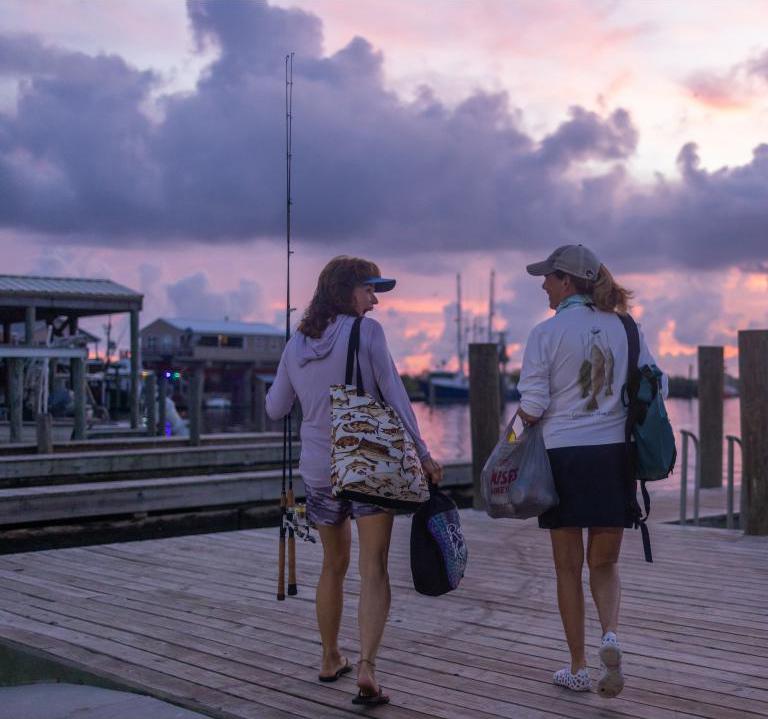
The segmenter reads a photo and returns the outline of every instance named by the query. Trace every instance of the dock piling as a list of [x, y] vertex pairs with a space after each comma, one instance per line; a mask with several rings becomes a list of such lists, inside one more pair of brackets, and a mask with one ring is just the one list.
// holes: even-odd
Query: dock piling
[[75, 440], [84, 440], [86, 427], [86, 410], [85, 363], [83, 359], [79, 358], [74, 358], [71, 363], [72, 373], [72, 388], [74, 395], [74, 427], [72, 437]]
[[5, 359], [9, 363], [8, 376], [10, 435], [9, 439], [11, 443], [22, 443], [23, 410], [24, 361], [20, 358]]
[[158, 419], [157, 434], [164, 437], [167, 419], [166, 410], [167, 384], [168, 385], [166, 373], [164, 371], [159, 374], [157, 395], [158, 393]]
[[470, 421], [471, 427], [473, 487], [473, 508], [478, 509], [484, 508], [480, 485], [480, 475], [484, 465], [499, 439], [500, 431], [500, 405], [498, 351], [496, 343], [474, 343], [469, 345]]
[[743, 330], [738, 332], [740, 391], [740, 413], [742, 452], [742, 492], [746, 521], [740, 521], [747, 535], [768, 535], [768, 435], [765, 430], [768, 425], [768, 330]]
[[723, 482], [723, 440], [724, 352], [723, 346], [698, 346], [699, 439], [700, 443], [701, 488], [710, 488], [721, 487]]
[[204, 379], [204, 367], [201, 365], [194, 368], [191, 380], [189, 399], [189, 417], [190, 445], [198, 447], [201, 443], [202, 406]]
[[151, 371], [145, 379], [144, 391], [147, 414], [147, 423], [146, 428], [148, 436], [155, 436], [157, 433], [157, 379], [155, 373]]

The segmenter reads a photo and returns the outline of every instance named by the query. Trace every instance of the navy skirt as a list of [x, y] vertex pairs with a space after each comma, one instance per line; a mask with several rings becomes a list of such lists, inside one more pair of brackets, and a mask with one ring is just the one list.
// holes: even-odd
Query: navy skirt
[[539, 527], [549, 529], [572, 527], [632, 527], [636, 515], [635, 482], [628, 480], [627, 446], [623, 442], [615, 444], [556, 448], [547, 450], [559, 499], [558, 505], [539, 516]]

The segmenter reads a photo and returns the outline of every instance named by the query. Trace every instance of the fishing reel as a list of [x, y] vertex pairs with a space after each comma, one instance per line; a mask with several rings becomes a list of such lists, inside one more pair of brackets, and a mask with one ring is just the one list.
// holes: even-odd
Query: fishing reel
[[306, 505], [302, 503], [298, 503], [287, 507], [283, 519], [283, 525], [286, 530], [292, 531], [295, 536], [307, 542], [316, 543], [316, 538], [312, 534], [312, 527], [307, 517], [306, 510]]

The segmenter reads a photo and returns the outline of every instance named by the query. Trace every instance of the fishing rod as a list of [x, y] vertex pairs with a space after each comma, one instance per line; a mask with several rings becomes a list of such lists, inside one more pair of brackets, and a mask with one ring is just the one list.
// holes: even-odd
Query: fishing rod
[[[286, 542], [288, 565], [288, 596], [295, 596], [298, 592], [296, 574], [296, 536], [306, 541], [315, 542], [315, 538], [311, 535], [303, 505], [296, 505], [293, 487], [293, 431], [291, 410], [283, 419], [283, 458], [280, 509], [281, 513], [279, 535], [278, 582], [277, 600], [285, 600], [285, 584]], [[294, 52], [285, 56], [286, 164], [286, 314], [285, 337], [286, 347], [290, 337], [290, 320], [292, 311], [290, 289], [290, 263], [293, 252], [291, 248], [291, 211], [292, 203], [291, 188], [293, 60]]]

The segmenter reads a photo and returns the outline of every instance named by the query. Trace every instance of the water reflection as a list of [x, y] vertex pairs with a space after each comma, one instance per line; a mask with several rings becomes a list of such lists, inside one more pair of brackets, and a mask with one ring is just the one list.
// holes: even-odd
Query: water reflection
[[[443, 405], [432, 408], [421, 401], [413, 405], [422, 434], [431, 452], [441, 460], [469, 459], [471, 455], [471, 440], [468, 405]], [[670, 399], [666, 404], [670, 418], [678, 439], [678, 450], [680, 450], [679, 431], [684, 428], [698, 435], [698, 400]], [[724, 435], [740, 435], [739, 398], [725, 399], [724, 408]], [[738, 449], [735, 454], [736, 484], [740, 481], [741, 458]], [[517, 408], [517, 404], [508, 404], [505, 413], [505, 423], [510, 419]], [[689, 476], [692, 480], [694, 468], [694, 453], [691, 447], [689, 462]], [[724, 446], [724, 472], [727, 454]], [[675, 472], [674, 478], [679, 477], [679, 467]]]

